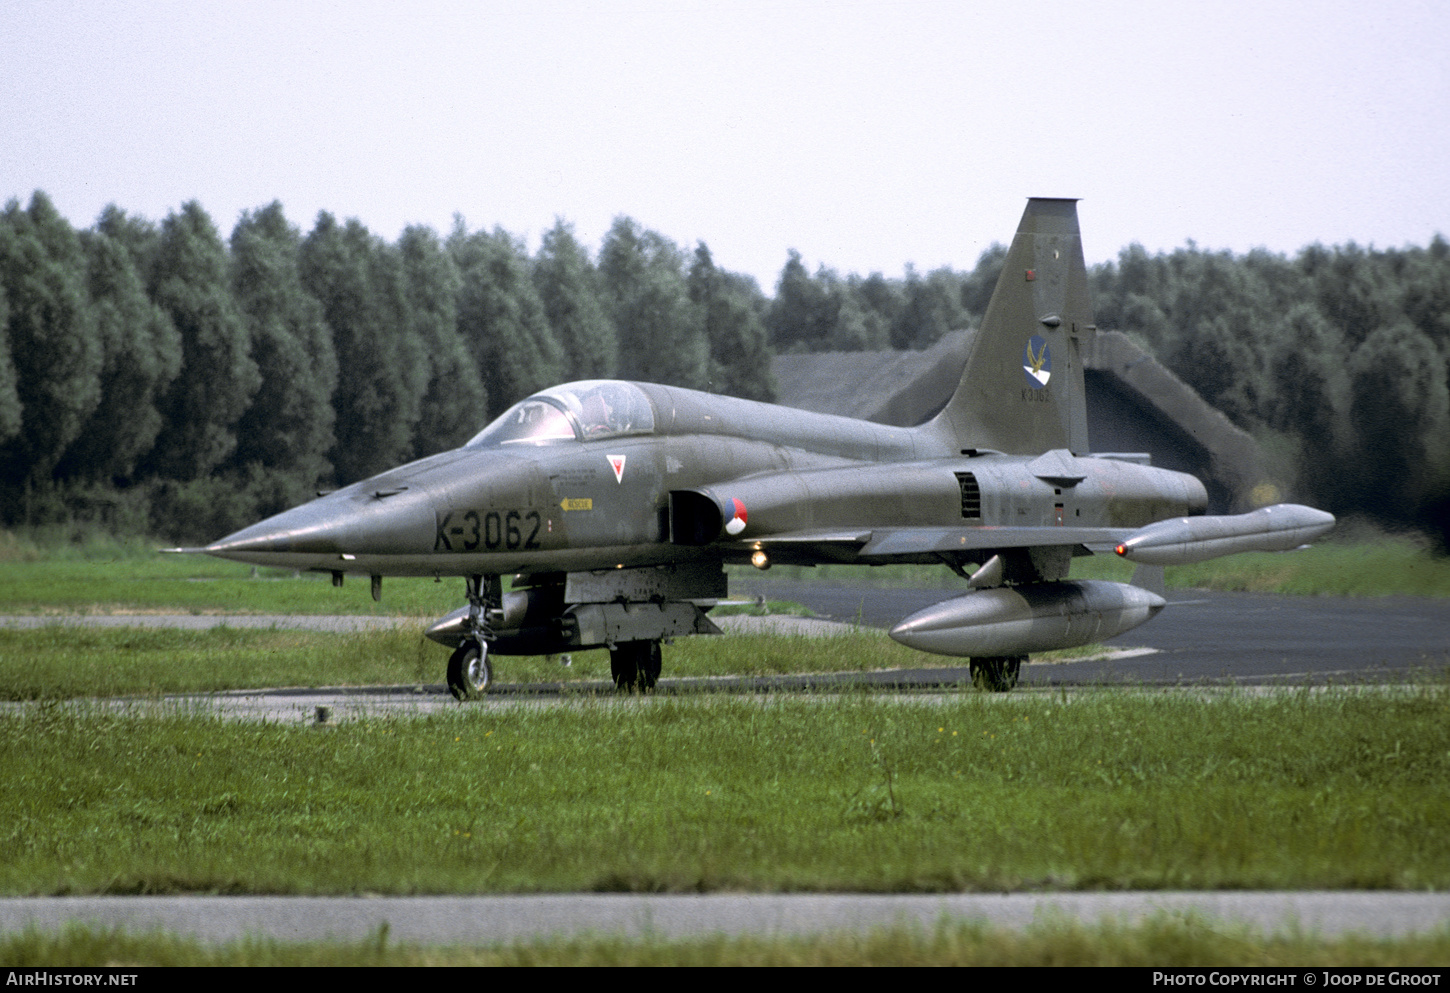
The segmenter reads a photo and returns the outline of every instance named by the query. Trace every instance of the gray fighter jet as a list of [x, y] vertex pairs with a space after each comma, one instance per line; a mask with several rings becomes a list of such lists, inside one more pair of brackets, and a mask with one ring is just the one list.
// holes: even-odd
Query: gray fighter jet
[[1073, 556], [1112, 552], [1150, 566], [1182, 563], [1240, 551], [1291, 549], [1326, 532], [1335, 518], [1312, 508], [1284, 504], [1233, 517], [1204, 517], [1206, 490], [1194, 476], [1151, 467], [1145, 455], [1091, 454], [1087, 435], [1082, 350], [1095, 331], [1074, 200], [1033, 198], [1028, 203], [979, 332], [970, 340], [958, 389], [937, 416], [914, 428], [892, 427], [666, 386], [620, 381], [575, 381], [518, 402], [466, 445], [372, 477], [246, 528], [198, 551], [258, 565], [330, 572], [339, 586], [347, 573], [371, 576], [375, 598], [384, 576], [460, 576], [466, 581], [467, 606], [432, 626], [428, 635], [452, 649], [446, 682], [460, 700], [478, 696], [491, 685], [493, 657], [608, 647], [617, 686], [649, 688], [661, 673], [661, 643], [682, 635], [719, 633], [706, 614], [728, 591], [723, 565], [936, 563], [960, 575], [967, 592], [904, 619], [890, 635], [922, 651], [967, 657], [976, 682], [991, 690], [1010, 690], [1028, 653], [1087, 644], [1134, 628], [1162, 610], [1164, 599], [1142, 586], [1067, 578]]

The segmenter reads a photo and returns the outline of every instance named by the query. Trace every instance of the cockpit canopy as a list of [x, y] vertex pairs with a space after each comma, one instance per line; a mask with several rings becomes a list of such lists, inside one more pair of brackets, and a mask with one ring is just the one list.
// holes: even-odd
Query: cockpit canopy
[[514, 405], [466, 444], [466, 448], [484, 448], [523, 444], [544, 444], [575, 440], [585, 441], [653, 432], [654, 426], [653, 409], [644, 392], [632, 383], [608, 380], [596, 380], [571, 383], [545, 390]]

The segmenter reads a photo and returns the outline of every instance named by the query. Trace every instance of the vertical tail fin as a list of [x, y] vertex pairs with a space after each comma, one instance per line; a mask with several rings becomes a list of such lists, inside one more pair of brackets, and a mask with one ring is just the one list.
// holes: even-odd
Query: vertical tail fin
[[1013, 454], [1035, 454], [1065, 448], [1080, 454], [1088, 452], [1082, 353], [1094, 328], [1075, 200], [1032, 198], [1028, 202], [980, 328], [968, 341], [965, 367], [954, 396], [926, 428], [955, 449], [991, 449]]

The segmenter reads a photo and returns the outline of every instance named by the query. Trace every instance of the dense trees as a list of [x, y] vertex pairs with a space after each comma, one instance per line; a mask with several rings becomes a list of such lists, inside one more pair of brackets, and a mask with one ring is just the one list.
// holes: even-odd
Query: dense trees
[[547, 322], [544, 306], [528, 273], [529, 262], [521, 244], [503, 230], [468, 234], [460, 223], [448, 239], [448, 248], [463, 278], [458, 303], [458, 329], [480, 372], [487, 394], [487, 415], [480, 423], [500, 414], [519, 399], [558, 382], [564, 364], [557, 336]]
[[1365, 514], [1392, 525], [1425, 527], [1450, 547], [1450, 248], [1438, 235], [1429, 248], [1371, 250], [1352, 244], [1340, 247], [1309, 246], [1293, 258], [1257, 251], [1241, 257], [1192, 246], [1151, 257], [1139, 246], [1131, 246], [1093, 273], [1099, 325], [1136, 333], [1169, 367], [1279, 456], [1276, 471], [1297, 497], [1341, 514]]
[[973, 273], [960, 273], [946, 267], [922, 275], [909, 263], [903, 280], [891, 280], [876, 272], [865, 278], [854, 275], [842, 279], [836, 271], [823, 266], [810, 276], [798, 251], [790, 251], [765, 318], [776, 351], [843, 351], [928, 348], [949, 331], [966, 327], [981, 319], [1005, 257], [1005, 249], [996, 244], [984, 254]]
[[[1091, 273], [1099, 326], [1129, 331], [1210, 402], [1261, 440], [1273, 457], [1278, 480], [1293, 496], [1343, 514], [1365, 514], [1390, 525], [1423, 527], [1450, 545], [1450, 246], [1438, 235], [1428, 248], [1374, 250], [1356, 246], [1310, 246], [1292, 258], [1259, 250], [1241, 256], [1187, 247], [1154, 256], [1135, 244]], [[948, 330], [979, 322], [1006, 257], [1003, 246], [993, 245], [969, 274], [940, 269], [921, 276], [908, 266], [905, 279], [841, 277], [825, 266], [810, 274], [798, 253], [790, 252], [765, 319], [776, 351], [926, 348]]]
[[665, 383], [705, 390], [709, 377], [709, 344], [696, 312], [691, 307], [683, 254], [677, 245], [657, 233], [641, 229], [631, 218], [619, 217], [605, 236], [599, 257], [605, 307], [616, 329], [619, 349], [617, 371], [620, 378]]
[[560, 345], [566, 379], [571, 381], [614, 377], [618, 356], [618, 343], [614, 325], [606, 312], [596, 273], [585, 250], [577, 241], [570, 226], [560, 219], [544, 236], [532, 270], [534, 287], [544, 308], [546, 318]]
[[417, 457], [460, 446], [480, 429], [487, 407], [483, 378], [461, 334], [458, 319], [458, 299], [462, 281], [457, 265], [431, 228], [411, 226], [404, 230], [399, 242], [403, 265], [404, 287], [408, 317], [426, 355], [428, 380], [422, 396], [419, 417], [413, 440], [413, 454]]
[[100, 483], [130, 479], [141, 459], [152, 451], [163, 424], [157, 401], [181, 372], [181, 338], [169, 317], [150, 299], [125, 247], [101, 231], [85, 231], [80, 236], [87, 263], [87, 287], [92, 306], [95, 333], [101, 349], [100, 402], [56, 468], [56, 476]]
[[429, 227], [411, 226], [391, 245], [357, 222], [320, 213], [305, 238], [276, 202], [243, 214], [225, 243], [201, 205], [188, 202], [158, 225], [108, 206], [91, 229], [76, 232], [40, 191], [25, 208], [11, 200], [0, 214], [0, 525], [86, 520], [195, 542], [304, 500], [319, 486], [346, 484], [406, 460], [460, 445], [514, 401], [559, 381], [620, 375], [764, 398], [775, 395], [763, 325], [764, 299], [752, 280], [717, 268], [703, 244], [689, 269], [684, 251], [663, 236], [622, 217], [605, 240], [599, 267], [562, 219], [545, 236], [534, 258], [507, 231], [468, 231], [459, 220], [445, 242]]
[[701, 242], [696, 249], [687, 282], [689, 298], [695, 310], [694, 323], [702, 329], [708, 351], [708, 373], [711, 391], [768, 402], [775, 399], [776, 389], [766, 331], [760, 316], [759, 291], [753, 279], [724, 271], [715, 266], [709, 248]]
[[12, 201], [0, 216], [0, 285], [4, 286], [8, 315], [6, 330], [20, 425], [0, 447], [0, 478], [26, 486], [48, 486], [67, 447], [77, 440], [84, 423], [96, 410], [101, 398], [102, 344], [95, 330], [95, 316], [87, 301], [86, 262], [79, 238], [42, 193], [35, 193], [27, 210]]
[[180, 335], [182, 358], [181, 371], [159, 398], [162, 427], [148, 461], [155, 475], [182, 481], [206, 477], [234, 454], [237, 443], [236, 425], [251, 404], [261, 382], [245, 323], [230, 286], [227, 252], [213, 223], [194, 200], [163, 221], [151, 265], [148, 292]]
[[300, 271], [301, 233], [286, 220], [280, 203], [275, 202], [257, 211], [244, 213], [230, 239], [232, 289], [248, 330], [252, 353], [262, 383], [238, 426], [238, 447], [233, 461], [240, 466], [255, 466], [295, 486], [297, 498], [332, 470], [327, 454], [334, 444], [334, 413], [332, 401], [338, 378], [338, 364], [332, 334], [319, 301], [303, 288]]
[[[534, 390], [566, 380], [620, 376], [772, 400], [771, 352], [929, 347], [947, 331], [979, 321], [1003, 265], [1005, 248], [994, 244], [970, 272], [907, 269], [903, 279], [808, 270], [799, 253], [790, 252], [769, 300], [752, 279], [720, 268], [703, 242], [690, 252], [625, 216], [615, 220], [594, 259], [562, 219], [543, 235], [537, 254], [504, 230], [470, 232], [460, 219], [445, 240], [426, 227], [409, 227], [394, 244], [324, 211], [304, 236], [276, 203], [243, 214], [225, 243], [200, 205], [188, 202], [157, 225], [109, 206], [89, 230], [75, 231], [40, 191], [23, 207], [13, 200], [0, 211], [0, 525], [84, 518], [199, 541], [301, 500], [317, 486], [344, 484], [405, 460], [461, 444], [496, 414]], [[1296, 497], [1329, 509], [1432, 530], [1450, 540], [1450, 247], [1440, 236], [1426, 248], [1308, 247], [1292, 258], [1258, 250], [1242, 256], [1187, 247], [1153, 256], [1135, 244], [1091, 273], [1100, 326], [1129, 332], [1274, 453], [1280, 480]]]
[[[22, 425], [22, 408], [18, 391], [16, 370], [10, 352], [8, 333], [0, 336], [0, 443], [6, 442], [18, 435]], [[9, 319], [9, 307], [3, 286], [0, 286], [0, 328], [7, 328]]]
[[330, 454], [340, 482], [351, 482], [399, 464], [412, 454], [414, 430], [421, 416], [423, 392], [428, 382], [429, 368], [423, 340], [408, 315], [401, 253], [372, 234], [355, 218], [340, 225], [331, 214], [323, 212], [300, 248], [300, 269], [303, 286], [322, 304], [323, 317], [331, 329], [340, 371], [332, 400], [336, 412], [335, 443]]

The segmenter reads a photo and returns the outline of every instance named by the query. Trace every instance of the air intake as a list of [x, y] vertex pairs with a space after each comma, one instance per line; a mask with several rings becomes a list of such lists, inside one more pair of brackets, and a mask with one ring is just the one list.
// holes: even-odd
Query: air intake
[[981, 520], [981, 503], [980, 490], [974, 474], [963, 472], [955, 474], [959, 484], [961, 496], [961, 515], [963, 519]]

